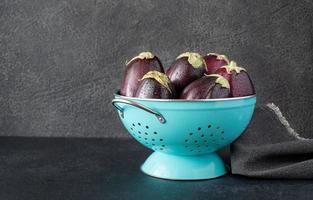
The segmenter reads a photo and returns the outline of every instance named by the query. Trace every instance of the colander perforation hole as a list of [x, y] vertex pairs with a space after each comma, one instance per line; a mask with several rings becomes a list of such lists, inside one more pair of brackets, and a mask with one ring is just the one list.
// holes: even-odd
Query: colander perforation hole
[[204, 134], [202, 134], [201, 137], [204, 137]]
[[149, 129], [149, 126], [145, 126], [146, 129]]
[[165, 145], [160, 145], [163, 147], [165, 147]]
[[148, 133], [146, 132], [143, 134], [148, 135]]
[[219, 129], [221, 127], [217, 126], [216, 129]]
[[135, 127], [135, 124], [134, 123], [131, 125]]
[[163, 148], [160, 148], [160, 150], [163, 150]]
[[155, 139], [153, 138], [150, 140], [155, 141]]
[[138, 134], [141, 134], [141, 131], [138, 131]]
[[147, 140], [147, 138], [144, 138], [144, 140]]
[[209, 128], [213, 127], [209, 124], [208, 127]]
[[211, 134], [209, 135], [212, 137], [215, 135]]
[[192, 150], [194, 149], [190, 149], [190, 152], [194, 151]]
[[158, 134], [155, 130], [154, 133], [155, 135]]
[[188, 139], [185, 139], [185, 142], [188, 142]]
[[141, 126], [141, 123], [138, 123], [139, 126]]
[[133, 128], [131, 128], [129, 129], [133, 130]]
[[201, 127], [198, 127], [199, 132], [201, 129]]
[[162, 137], [160, 140], [161, 141], [163, 141]]
[[190, 136], [194, 134], [193, 133], [189, 133]]
[[197, 143], [199, 141], [196, 140], [193, 142]]
[[154, 142], [153, 144], [152, 142], [152, 146], [155, 146]]
[[187, 144], [185, 147], [186, 148], [188, 148]]
[[224, 131], [221, 131], [221, 134], [224, 134]]

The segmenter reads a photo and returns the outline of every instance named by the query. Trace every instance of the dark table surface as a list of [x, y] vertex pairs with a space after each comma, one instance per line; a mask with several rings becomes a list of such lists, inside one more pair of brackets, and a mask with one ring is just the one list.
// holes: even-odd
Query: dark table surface
[[204, 181], [172, 181], [157, 179], [143, 174], [139, 169], [140, 165], [151, 152], [138, 144], [134, 140], [122, 139], [50, 138], [30, 138], [0, 137], [0, 199], [8, 200], [13, 199], [38, 199], [42, 200], [49, 199], [85, 199], [103, 199], [107, 200], [114, 199], [180, 199], [299, 199], [313, 199], [313, 181], [305, 180], [271, 180], [247, 178], [228, 174], [220, 178]]

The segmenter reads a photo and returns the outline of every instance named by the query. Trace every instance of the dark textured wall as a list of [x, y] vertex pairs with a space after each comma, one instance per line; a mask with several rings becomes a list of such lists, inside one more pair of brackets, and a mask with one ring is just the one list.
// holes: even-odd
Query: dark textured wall
[[127, 136], [110, 104], [113, 92], [119, 85], [125, 61], [142, 51], [150, 50], [160, 57], [165, 66], [169, 65], [179, 53], [186, 51], [197, 51], [201, 53], [218, 52], [226, 54], [248, 70], [254, 80], [258, 95], [258, 103], [262, 104], [272, 102], [279, 106], [292, 126], [299, 132], [312, 132], [313, 108], [313, 64], [313, 4], [311, 0], [259, 0], [255, 1], [241, 0], [234, 1], [222, 0], [206, 1], [184, 0], [160, 1], [144, 0], [121, 1], [89, 0], [1, 0], [0, 5], [0, 135], [73, 136], [86, 136], [114, 137]]

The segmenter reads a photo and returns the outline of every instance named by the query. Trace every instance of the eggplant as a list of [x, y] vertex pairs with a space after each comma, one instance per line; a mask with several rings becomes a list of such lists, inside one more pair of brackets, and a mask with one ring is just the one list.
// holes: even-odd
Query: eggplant
[[204, 73], [204, 69], [203, 60], [200, 54], [196, 53], [188, 52], [182, 54], [177, 57], [175, 62], [170, 66], [166, 73], [175, 87], [177, 92], [181, 92], [185, 87], [186, 86], [193, 81], [201, 77]]
[[139, 84], [139, 80], [143, 77], [143, 75], [152, 70], [162, 72], [163, 74], [164, 70], [163, 67], [158, 57], [154, 55], [150, 52], [143, 52], [138, 55], [130, 60], [127, 64], [126, 68], [120, 89], [120, 94], [129, 97], [134, 97], [138, 88]]
[[221, 68], [216, 71], [217, 74], [219, 74], [228, 80], [230, 85], [230, 95], [233, 97], [239, 97], [253, 95], [255, 94], [255, 89], [252, 81], [249, 75], [245, 69], [236, 65], [238, 64], [232, 60], [229, 65], [221, 67]]
[[221, 67], [229, 64], [229, 60], [228, 59], [225, 55], [221, 55], [216, 53], [208, 53], [207, 55], [203, 57], [204, 60], [205, 70], [207, 74], [211, 74], [215, 73], [215, 71]]
[[223, 76], [216, 74], [212, 74], [210, 75], [206, 75], [199, 79], [194, 81], [187, 86], [183, 91], [180, 96], [181, 99], [193, 100], [196, 99], [209, 99], [224, 98], [228, 98], [230, 95], [230, 86], [228, 81]]
[[138, 88], [135, 96], [139, 98], [143, 98], [162, 99], [172, 99], [176, 97], [176, 92], [174, 87], [167, 75], [158, 71], [150, 71], [144, 75], [140, 81], [140, 84]]

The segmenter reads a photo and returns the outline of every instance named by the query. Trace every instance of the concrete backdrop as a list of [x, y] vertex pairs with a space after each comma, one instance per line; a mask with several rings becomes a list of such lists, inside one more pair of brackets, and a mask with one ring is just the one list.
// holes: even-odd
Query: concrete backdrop
[[290, 124], [299, 132], [312, 134], [313, 106], [312, 100], [313, 96], [313, 4], [311, 0], [258, 0], [254, 1], [242, 0], [233, 1], [223, 0], [201, 1], [189, 0], [173, 0], [169, 1], [159, 0], [134, 0], [130, 1], [110, 0], [0, 0], [0, 135], [23, 136], [83, 136], [106, 137], [127, 137], [123, 128], [110, 104], [114, 90], [118, 88], [124, 68], [125, 61], [142, 51], [151, 51], [160, 57], [166, 68], [178, 54], [187, 51], [196, 51], [201, 53], [214, 52], [224, 53], [248, 70], [256, 85], [259, 104], [273, 102], [278, 105]]

